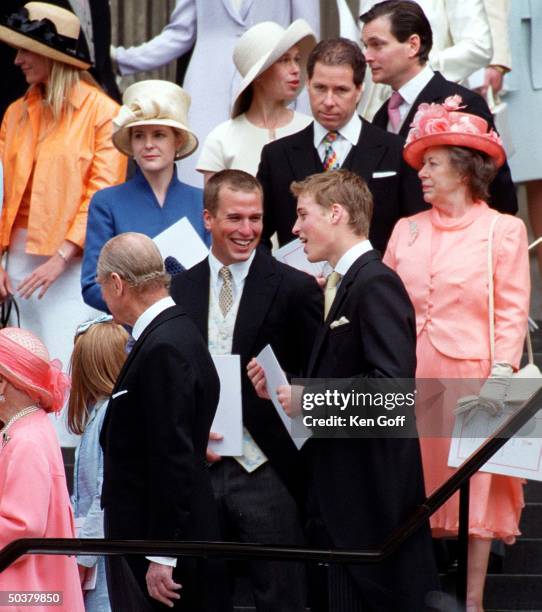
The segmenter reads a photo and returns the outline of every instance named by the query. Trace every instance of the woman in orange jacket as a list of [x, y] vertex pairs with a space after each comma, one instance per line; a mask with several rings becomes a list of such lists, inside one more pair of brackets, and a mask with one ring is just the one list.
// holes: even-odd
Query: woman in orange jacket
[[89, 201], [96, 190], [121, 182], [125, 177], [126, 160], [111, 144], [112, 117], [116, 115], [119, 106], [103, 93], [86, 70], [91, 65], [79, 44], [81, 23], [73, 13], [44, 2], [30, 2], [0, 25], [0, 39], [19, 49], [14, 63], [21, 68], [30, 87], [25, 96], [12, 104], [5, 113], [0, 132], [0, 156], [4, 169], [4, 198], [0, 227], [0, 245], [6, 257], [0, 270], [0, 301], [14, 295], [22, 313], [20, 324], [43, 338], [50, 351], [68, 364], [75, 326], [92, 315], [81, 299], [79, 282], [82, 250], [84, 246]]

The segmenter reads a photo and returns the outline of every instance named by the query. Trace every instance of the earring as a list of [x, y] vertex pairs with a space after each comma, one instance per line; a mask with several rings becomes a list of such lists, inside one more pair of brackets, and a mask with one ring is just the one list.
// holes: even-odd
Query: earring
[[5, 395], [1, 393], [0, 394], [0, 402], [5, 402], [6, 400]]

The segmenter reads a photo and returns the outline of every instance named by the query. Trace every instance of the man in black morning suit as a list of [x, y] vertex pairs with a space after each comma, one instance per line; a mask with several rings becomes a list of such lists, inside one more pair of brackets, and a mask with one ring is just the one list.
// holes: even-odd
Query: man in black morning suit
[[[376, 5], [360, 17], [363, 23], [362, 38], [366, 60], [371, 68], [373, 82], [390, 85], [393, 90], [392, 97], [382, 105], [373, 118], [374, 125], [406, 138], [418, 107], [423, 103], [443, 103], [446, 98], [456, 95], [461, 96], [464, 111], [484, 118], [490, 128], [495, 129], [493, 117], [487, 104], [482, 96], [456, 83], [447, 80], [438, 72], [433, 72], [427, 63], [432, 44], [432, 33], [430, 25], [422, 9], [417, 3], [406, 0], [387, 0]], [[515, 214], [518, 209], [517, 197], [508, 164], [507, 161], [498, 171], [490, 187], [490, 206], [504, 213]], [[396, 111], [389, 109], [390, 104], [397, 107]], [[394, 112], [398, 115], [395, 121]]]
[[265, 206], [263, 240], [267, 244], [276, 230], [280, 246], [294, 239], [291, 231], [295, 220], [295, 200], [290, 192], [290, 184], [313, 174], [340, 167], [353, 171], [366, 181], [374, 197], [375, 209], [370, 238], [377, 249], [384, 252], [388, 239], [397, 220], [425, 209], [420, 184], [414, 172], [402, 160], [403, 140], [372, 125], [358, 116], [356, 110], [360, 98], [365, 70], [365, 61], [359, 47], [351, 41], [344, 39], [335, 39], [320, 42], [310, 54], [307, 66], [309, 99], [315, 121], [302, 131], [270, 143], [263, 148], [257, 177], [263, 185]]
[[[219, 535], [217, 514], [205, 459], [205, 450], [219, 395], [219, 380], [210, 355], [197, 329], [188, 316], [170, 298], [167, 290], [168, 280], [159, 251], [149, 237], [134, 233], [124, 233], [108, 241], [101, 252], [97, 267], [97, 276], [108, 308], [118, 322], [133, 326], [132, 334], [136, 341], [118, 378], [108, 406], [100, 439], [104, 454], [104, 474], [102, 496], [106, 537], [115, 539], [192, 540], [217, 540]], [[179, 560], [130, 555], [126, 557], [107, 557], [108, 586], [113, 611], [134, 612], [165, 609], [164, 603], [174, 602], [176, 609], [194, 612], [231, 611], [219, 564], [203, 565], [185, 556]]]
[[[303, 545], [303, 536], [297, 503], [304, 510], [306, 477], [301, 456], [271, 403], [258, 398], [246, 374], [246, 364], [269, 343], [284, 370], [293, 375], [300, 375], [307, 365], [315, 335], [322, 316], [323, 299], [321, 290], [312, 276], [278, 262], [265, 251], [256, 248], [261, 237], [263, 212], [261, 187], [254, 177], [239, 170], [225, 170], [216, 174], [207, 182], [204, 192], [204, 221], [213, 238], [209, 257], [189, 270], [173, 277], [171, 296], [190, 316], [202, 334], [212, 354], [238, 354], [241, 362], [243, 424], [246, 432], [242, 458], [221, 457], [209, 452], [211, 477], [223, 528], [222, 538], [271, 544]], [[304, 569], [300, 563], [252, 562], [248, 567], [257, 610], [263, 611], [300, 612], [305, 610], [305, 586]]]
[[[348, 171], [340, 170], [312, 176], [292, 188], [298, 198], [295, 234], [300, 238], [310, 261], [326, 260], [335, 268], [326, 288], [326, 317], [316, 338], [307, 373], [308, 378], [322, 379], [365, 378], [414, 378], [416, 365], [415, 348], [416, 341], [414, 311], [402, 282], [396, 274], [381, 262], [380, 256], [367, 239], [372, 200], [369, 190], [360, 178]], [[361, 549], [379, 548], [394, 529], [403, 523], [425, 499], [420, 452], [417, 438], [390, 439], [377, 430], [372, 438], [318, 438], [307, 441], [311, 490], [311, 512], [314, 524], [319, 525], [320, 546]], [[438, 586], [428, 523], [385, 562], [372, 566], [329, 566], [329, 610], [345, 612], [423, 612], [426, 593]], [[255, 362], [250, 362], [249, 375], [261, 396], [267, 391], [263, 372]], [[300, 414], [301, 408], [292, 404], [290, 386], [279, 387], [279, 399], [289, 415]], [[305, 385], [305, 392], [324, 391], [320, 380]], [[304, 415], [324, 416], [315, 408]]]

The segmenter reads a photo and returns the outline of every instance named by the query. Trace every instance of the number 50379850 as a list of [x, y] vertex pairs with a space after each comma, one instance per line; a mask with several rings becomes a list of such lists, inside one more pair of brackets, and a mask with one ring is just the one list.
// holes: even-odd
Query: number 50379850
[[58, 591], [0, 591], [0, 606], [35, 606], [39, 605], [58, 606], [62, 606], [62, 592]]

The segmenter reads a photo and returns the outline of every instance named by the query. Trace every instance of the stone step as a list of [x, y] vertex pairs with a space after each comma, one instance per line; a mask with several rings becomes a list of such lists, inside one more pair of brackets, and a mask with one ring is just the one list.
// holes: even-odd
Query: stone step
[[486, 611], [493, 610], [509, 610], [531, 612], [542, 612], [542, 575], [518, 575], [502, 574], [500, 575], [488, 575], [486, 582], [484, 603]]
[[522, 534], [522, 538], [542, 538], [542, 502], [530, 502], [525, 505], [521, 515], [520, 528]]
[[536, 538], [527, 538], [521, 537], [513, 546], [506, 546], [506, 549], [502, 571], [505, 574], [534, 575], [542, 574], [542, 539]]
[[542, 503], [542, 482], [534, 481], [528, 481], [524, 488], [524, 494], [526, 502], [538, 502]]

